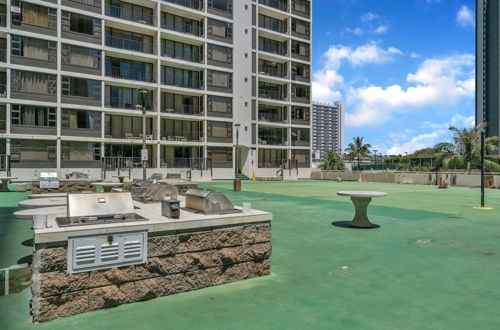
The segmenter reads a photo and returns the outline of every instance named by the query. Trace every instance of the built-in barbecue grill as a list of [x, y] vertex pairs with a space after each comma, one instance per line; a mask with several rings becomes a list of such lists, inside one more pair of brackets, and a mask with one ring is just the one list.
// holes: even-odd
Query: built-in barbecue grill
[[154, 183], [150, 181], [144, 181], [139, 184], [131, 188], [132, 198], [135, 200], [143, 202], [157, 202], [164, 201], [165, 197], [169, 197], [172, 199], [177, 199], [178, 191], [177, 187], [166, 183]]
[[210, 190], [197, 189], [191, 188], [186, 193], [186, 205], [185, 210], [197, 213], [212, 214], [218, 214], [241, 213], [241, 210], [235, 209], [234, 205], [230, 202], [226, 196], [218, 191]]
[[39, 187], [42, 189], [55, 189], [59, 188], [60, 184], [60, 181], [58, 177], [57, 172], [41, 172], [39, 178]]
[[137, 221], [147, 221], [147, 219], [135, 213], [132, 197], [130, 192], [122, 193], [102, 193], [80, 194], [68, 194], [68, 198], [67, 217], [56, 218], [57, 224], [61, 227], [98, 224], [117, 223]]

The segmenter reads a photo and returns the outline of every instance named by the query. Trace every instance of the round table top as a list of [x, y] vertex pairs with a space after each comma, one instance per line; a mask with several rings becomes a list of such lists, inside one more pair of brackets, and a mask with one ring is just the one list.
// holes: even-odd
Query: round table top
[[40, 194], [32, 194], [28, 196], [29, 199], [33, 199], [50, 198], [63, 198], [67, 197], [68, 194], [66, 193], [44, 193]]
[[343, 196], [358, 197], [364, 197], [368, 198], [373, 197], [383, 197], [387, 195], [388, 194], [384, 192], [370, 191], [339, 191], [338, 190], [337, 195]]
[[14, 217], [20, 219], [32, 219], [34, 215], [45, 214], [45, 215], [62, 214], [66, 214], [67, 212], [67, 206], [51, 206], [53, 207], [48, 207], [36, 208], [21, 210], [13, 213]]
[[21, 207], [26, 208], [39, 208], [53, 206], [63, 206], [67, 205], [68, 200], [64, 197], [55, 197], [53, 198], [29, 199], [21, 201], [18, 205]]
[[0, 177], [0, 180], [8, 180], [17, 179], [17, 177]]
[[124, 183], [114, 182], [94, 182], [90, 184], [92, 185], [90, 186], [94, 186], [111, 187], [120, 187], [124, 185]]

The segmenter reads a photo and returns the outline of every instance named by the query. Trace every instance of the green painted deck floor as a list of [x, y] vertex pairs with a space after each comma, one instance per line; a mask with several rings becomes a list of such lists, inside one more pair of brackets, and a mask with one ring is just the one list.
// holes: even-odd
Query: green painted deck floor
[[[254, 208], [274, 212], [272, 274], [267, 277], [248, 280], [75, 316], [40, 324], [31, 324], [28, 310], [29, 288], [16, 294], [0, 297], [0, 329], [224, 329], [435, 329], [500, 329], [500, 191], [487, 190], [487, 203], [496, 209], [489, 211], [473, 209], [479, 199], [479, 190], [463, 188], [441, 190], [436, 187], [370, 183], [319, 181], [277, 182], [244, 182], [242, 193], [232, 193], [231, 182], [217, 182], [202, 186], [219, 189], [228, 195], [234, 203], [251, 202]], [[30, 251], [29, 240], [32, 236], [29, 221], [13, 219], [11, 215], [18, 201], [25, 198], [26, 193], [2, 193], [0, 197], [0, 268], [27, 261]], [[389, 192], [389, 197], [374, 199], [369, 209], [372, 221], [381, 226], [377, 229], [361, 230], [332, 226], [332, 222], [351, 220], [354, 208], [347, 197], [335, 196], [337, 190], [376, 190]]]

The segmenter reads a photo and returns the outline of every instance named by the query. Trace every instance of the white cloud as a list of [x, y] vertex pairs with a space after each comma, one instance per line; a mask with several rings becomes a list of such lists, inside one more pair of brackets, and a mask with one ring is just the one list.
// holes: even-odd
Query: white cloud
[[345, 82], [343, 78], [336, 70], [330, 69], [324, 71], [315, 73], [314, 78], [312, 85], [313, 96], [314, 100], [323, 102], [327, 102], [330, 100], [338, 100], [343, 96], [339, 90], [340, 86]]
[[362, 22], [368, 22], [372, 21], [376, 19], [378, 19], [379, 16], [376, 14], [370, 12], [366, 12], [368, 13], [363, 14], [360, 18]]
[[396, 84], [388, 87], [374, 86], [351, 88], [349, 92], [349, 100], [355, 111], [346, 114], [346, 123], [351, 126], [357, 127], [381, 124], [388, 120], [395, 113], [405, 112], [428, 106], [448, 106], [457, 104], [462, 97], [474, 97], [474, 56], [470, 54], [463, 54], [437, 59], [431, 59], [425, 60], [417, 71], [407, 76], [407, 83], [411, 86], [405, 87]]
[[419, 58], [420, 58], [421, 55], [415, 52], [411, 52], [410, 55], [410, 57], [414, 59]]
[[459, 26], [464, 28], [471, 27], [475, 27], [475, 19], [474, 14], [471, 9], [464, 5], [460, 9], [457, 14], [456, 18], [456, 22]]
[[439, 142], [441, 138], [445, 136], [448, 130], [441, 129], [430, 133], [425, 133], [415, 136], [409, 141], [405, 143], [401, 144], [397, 144], [390, 148], [387, 152], [387, 154], [392, 155], [398, 155], [403, 154], [406, 152], [410, 153], [420, 149], [435, 145]]
[[389, 31], [389, 26], [387, 25], [381, 25], [377, 27], [373, 32], [374, 34], [378, 34], [378, 35], [387, 33], [388, 29]]

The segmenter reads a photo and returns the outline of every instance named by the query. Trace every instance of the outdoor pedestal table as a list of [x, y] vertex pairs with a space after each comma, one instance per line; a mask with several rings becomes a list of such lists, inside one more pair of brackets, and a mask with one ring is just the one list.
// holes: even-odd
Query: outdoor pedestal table
[[367, 209], [372, 197], [383, 197], [388, 194], [384, 192], [366, 191], [338, 191], [336, 195], [345, 196], [350, 196], [355, 208], [355, 215], [350, 225], [351, 227], [362, 228], [372, 228], [373, 224], [369, 220], [367, 216]]
[[12, 179], [18, 179], [15, 177], [0, 177], [0, 192], [10, 192], [8, 185]]
[[58, 206], [66, 206], [67, 204], [67, 198], [65, 197], [57, 197], [53, 198], [47, 198], [33, 199], [29, 199], [21, 201], [18, 205], [23, 208], [27, 208], [31, 209], [34, 208], [38, 208]]
[[124, 183], [124, 178], [127, 176], [122, 175], [116, 175], [118, 176], [113, 176], [118, 178], [120, 183]]
[[104, 190], [104, 192], [111, 192], [113, 187], [114, 188], [121, 187], [125, 184], [122, 183], [110, 182], [95, 182], [90, 184], [94, 187], [101, 186], [102, 186]]
[[18, 219], [33, 219], [34, 214], [35, 215], [45, 215], [62, 214], [66, 214], [67, 212], [67, 206], [52, 206], [54, 207], [49, 207], [35, 208], [22, 210], [14, 212], [14, 217]]

